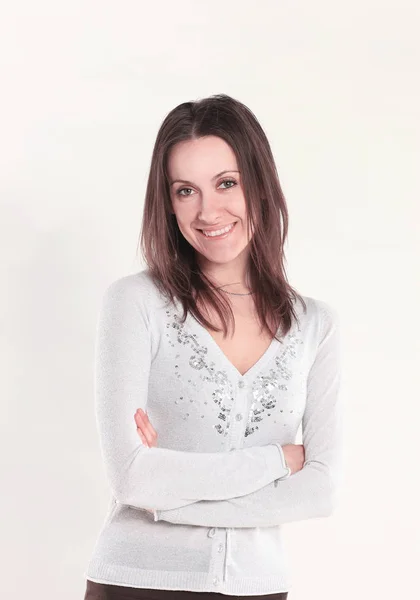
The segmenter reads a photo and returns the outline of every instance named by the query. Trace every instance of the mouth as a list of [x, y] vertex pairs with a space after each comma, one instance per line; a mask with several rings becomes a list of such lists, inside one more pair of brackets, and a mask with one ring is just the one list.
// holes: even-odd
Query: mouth
[[217, 230], [205, 232], [201, 229], [198, 229], [202, 236], [209, 240], [213, 240], [224, 239], [228, 237], [232, 233], [235, 228], [237, 221]]

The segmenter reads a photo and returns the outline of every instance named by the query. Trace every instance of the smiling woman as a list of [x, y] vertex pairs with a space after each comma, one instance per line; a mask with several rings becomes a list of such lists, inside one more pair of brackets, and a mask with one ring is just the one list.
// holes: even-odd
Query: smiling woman
[[[255, 116], [244, 104], [224, 94], [178, 105], [166, 116], [159, 130], [152, 157], [144, 207], [141, 246], [147, 267], [139, 272], [118, 278], [106, 287], [99, 313], [95, 354], [95, 403], [101, 450], [111, 491], [111, 505], [86, 572], [87, 584], [85, 599], [156, 599], [226, 597], [285, 600], [292, 586], [281, 525], [290, 522], [332, 515], [341, 473], [342, 410], [339, 396], [340, 378], [339, 323], [337, 311], [323, 300], [298, 294], [286, 280], [283, 249], [287, 234], [288, 214], [269, 143]], [[301, 424], [304, 444], [294, 443]]]
[[[280, 324], [284, 333], [291, 327], [294, 318], [293, 299], [299, 296], [288, 283], [285, 272], [283, 248], [288, 230], [288, 212], [268, 140], [254, 114], [242, 103], [223, 93], [203, 100], [181, 104], [167, 115], [158, 133], [153, 153], [146, 192], [141, 239], [143, 255], [164, 295], [181, 298], [185, 318], [189, 311], [205, 327], [216, 333], [220, 331], [226, 336], [231, 328], [239, 324], [234, 312], [246, 320], [249, 315], [257, 321], [266, 336], [274, 336]], [[223, 295], [229, 292], [231, 296], [243, 293], [254, 297], [237, 304]], [[232, 229], [223, 233], [219, 231], [231, 225]], [[189, 282], [189, 292], [185, 293], [185, 282]]]
[[[247, 212], [244, 192], [240, 180], [237, 162], [234, 151], [224, 140], [217, 136], [204, 136], [199, 138], [177, 143], [168, 154], [168, 172], [171, 182], [171, 213], [175, 216], [179, 230], [197, 254], [197, 261], [202, 271], [207, 272], [212, 271], [212, 266], [218, 263], [229, 264], [229, 269], [235, 269], [235, 275], [245, 280], [248, 257], [245, 251], [250, 241], [250, 233], [247, 229]], [[189, 176], [188, 187], [180, 185], [185, 171]], [[225, 175], [233, 172], [237, 173], [237, 179]], [[229, 167], [218, 172], [221, 166]]]

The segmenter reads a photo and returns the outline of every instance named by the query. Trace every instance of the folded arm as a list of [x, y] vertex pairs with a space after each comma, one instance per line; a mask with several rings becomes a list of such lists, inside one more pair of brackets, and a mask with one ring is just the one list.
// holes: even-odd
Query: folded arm
[[276, 444], [216, 453], [195, 453], [155, 447], [149, 448], [142, 444], [136, 430], [134, 415], [138, 407], [147, 410], [148, 384], [151, 361], [151, 329], [146, 308], [151, 286], [141, 277], [126, 276], [115, 281], [106, 289], [98, 316], [95, 352], [95, 408], [102, 455], [108, 480], [117, 501], [138, 508], [152, 507], [159, 510], [172, 510], [202, 500], [220, 500], [248, 494], [287, 474], [279, 449]]
[[217, 501], [202, 500], [175, 510], [154, 510], [155, 520], [164, 520], [175, 523], [214, 527], [268, 527], [305, 519], [330, 516], [336, 504], [336, 494], [341, 480], [342, 454], [342, 406], [339, 398], [340, 378], [340, 349], [338, 315], [335, 310], [324, 302], [318, 301], [320, 309], [319, 343], [316, 356], [308, 376], [306, 405], [302, 422], [302, 440], [305, 450], [305, 462], [303, 468], [286, 479], [273, 482], [249, 494]]

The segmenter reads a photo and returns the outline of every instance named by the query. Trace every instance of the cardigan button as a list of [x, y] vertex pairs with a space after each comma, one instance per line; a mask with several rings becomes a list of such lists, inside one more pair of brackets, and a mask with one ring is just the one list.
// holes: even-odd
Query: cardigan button
[[239, 380], [238, 383], [238, 387], [240, 388], [244, 388], [245, 386], [245, 382], [243, 380]]
[[242, 420], [242, 418], [243, 418], [241, 413], [237, 413], [239, 414], [236, 414], [235, 419], [238, 421]]
[[216, 530], [215, 528], [211, 528], [208, 532], [207, 536], [211, 538], [214, 537]]

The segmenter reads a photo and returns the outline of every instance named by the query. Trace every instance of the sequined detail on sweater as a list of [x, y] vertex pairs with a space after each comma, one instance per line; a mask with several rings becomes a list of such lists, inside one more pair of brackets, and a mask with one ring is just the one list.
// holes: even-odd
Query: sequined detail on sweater
[[[208, 348], [197, 341], [197, 335], [187, 331], [185, 324], [181, 322], [181, 318], [177, 313], [173, 313], [172, 320], [167, 323], [167, 327], [171, 327], [175, 329], [177, 334], [176, 339], [179, 344], [191, 346], [192, 352], [189, 361], [189, 365], [194, 369], [201, 372], [199, 376], [202, 381], [214, 383], [216, 387], [212, 393], [213, 400], [220, 410], [217, 417], [220, 422], [213, 426], [218, 433], [227, 436], [229, 432], [230, 421], [229, 417], [234, 399], [232, 385], [227, 374], [226, 370], [215, 370], [215, 362], [207, 359]], [[166, 310], [167, 317], [170, 317], [170, 311]], [[174, 365], [177, 371], [178, 365]]]
[[[248, 412], [248, 418], [244, 434], [246, 438], [259, 429], [258, 423], [262, 422], [265, 417], [271, 417], [276, 406], [279, 396], [277, 391], [288, 392], [288, 387], [286, 383], [292, 379], [293, 373], [291, 361], [297, 356], [297, 346], [303, 343], [299, 335], [300, 327], [296, 323], [297, 331], [291, 330], [281, 342], [281, 348], [270, 363], [274, 362], [275, 366], [255, 377], [251, 384], [252, 394], [252, 402]], [[208, 361], [208, 347], [200, 343], [197, 339], [197, 334], [189, 332], [178, 313], [166, 310], [168, 321], [165, 327], [174, 329], [176, 333], [175, 341], [184, 346], [189, 346], [192, 351], [189, 360], [189, 365], [194, 369], [200, 372], [199, 377], [202, 381], [216, 384], [212, 395], [213, 401], [220, 409], [217, 418], [219, 422], [212, 426], [216, 431], [225, 436], [229, 434], [230, 417], [235, 398], [231, 381], [225, 369], [215, 370], [215, 361]], [[179, 365], [175, 363], [175, 376], [180, 378]], [[174, 343], [171, 339], [171, 335], [167, 333], [170, 343], [174, 347]], [[190, 413], [185, 413], [184, 418], [188, 417]], [[194, 387], [196, 384], [188, 380]], [[174, 358], [180, 358], [179, 354]]]
[[[256, 377], [252, 385], [252, 390], [253, 400], [248, 413], [248, 419], [244, 436], [247, 437], [259, 429], [259, 425], [253, 425], [261, 422], [265, 416], [271, 416], [273, 411], [276, 407], [277, 400], [275, 390], [287, 391], [288, 388], [284, 381], [288, 381], [292, 378], [293, 374], [290, 363], [291, 359], [297, 357], [297, 346], [303, 343], [298, 334], [292, 331], [287, 334], [283, 343], [285, 345], [280, 353], [275, 356], [275, 368], [271, 368], [267, 374], [261, 374]], [[299, 325], [296, 331], [300, 332]]]

